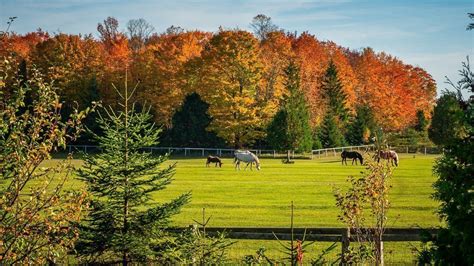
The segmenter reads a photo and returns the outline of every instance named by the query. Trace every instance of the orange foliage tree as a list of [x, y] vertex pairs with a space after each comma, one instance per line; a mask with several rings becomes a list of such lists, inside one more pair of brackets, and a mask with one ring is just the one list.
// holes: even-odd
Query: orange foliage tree
[[424, 70], [403, 64], [400, 60], [384, 53], [376, 54], [371, 48], [365, 48], [362, 53], [354, 58], [354, 61], [358, 83], [357, 88], [359, 102], [366, 104], [371, 107], [374, 112], [377, 123], [387, 131], [397, 131], [413, 125], [416, 121], [416, 113], [418, 109], [430, 113], [436, 93], [436, 88], [435, 83], [431, 76]]
[[133, 77], [141, 82], [141, 87], [143, 88], [140, 92], [139, 97], [151, 104], [155, 112], [155, 120], [161, 124], [170, 127], [171, 119], [174, 112], [180, 105], [187, 94], [193, 91], [193, 87], [195, 83], [195, 67], [190, 61], [199, 57], [204, 46], [207, 42], [210, 34], [197, 31], [184, 32], [164, 34], [157, 36], [153, 36], [143, 52], [135, 57], [131, 67]]
[[277, 110], [279, 108], [281, 100], [287, 92], [285, 86], [285, 75], [284, 71], [290, 62], [290, 58], [294, 58], [294, 53], [292, 49], [292, 36], [291, 36], [279, 31], [275, 31], [267, 34], [265, 40], [261, 42], [260, 51], [260, 56], [263, 67], [262, 77], [260, 86], [257, 88], [260, 90], [258, 94], [262, 99], [263, 101], [267, 102], [266, 108], [273, 110]]
[[156, 122], [168, 128], [172, 127], [171, 118], [187, 94], [197, 92], [210, 104], [209, 112], [213, 120], [209, 129], [226, 139], [229, 144], [239, 146], [251, 144], [255, 140], [263, 137], [263, 129], [281, 105], [281, 100], [287, 92], [283, 84], [283, 70], [291, 58], [300, 66], [301, 86], [309, 105], [312, 127], [319, 126], [327, 110], [327, 104], [321, 94], [322, 79], [330, 61], [335, 63], [346, 98], [346, 107], [353, 116], [356, 105], [366, 105], [372, 109], [377, 123], [387, 131], [399, 131], [411, 126], [416, 122], [416, 112], [421, 109], [427, 117], [431, 112], [436, 94], [436, 87], [433, 78], [423, 69], [406, 64], [396, 58], [385, 53], [377, 53], [369, 48], [358, 51], [351, 51], [329, 41], [323, 42], [306, 32], [298, 36], [280, 31], [269, 31], [261, 41], [248, 32], [236, 30], [220, 31], [214, 34], [200, 31], [185, 31], [178, 27], [171, 27], [163, 34], [155, 34], [143, 41], [141, 49], [133, 49], [126, 35], [119, 31], [118, 21], [111, 16], [98, 25], [100, 40], [88, 36], [58, 34], [53, 36], [41, 31], [23, 35], [7, 34], [1, 36], [0, 55], [16, 55], [23, 60], [19, 72], [24, 72], [34, 62], [59, 88], [64, 100], [87, 101], [83, 94], [89, 89], [94, 79], [101, 98], [107, 105], [117, 101], [112, 85], [121, 81], [127, 68], [131, 74], [133, 82], [140, 82], [141, 89], [135, 100], [148, 102], [152, 107]]
[[90, 103], [83, 101], [89, 98], [84, 96], [89, 93], [91, 81], [96, 79], [104, 70], [104, 51], [99, 43], [90, 36], [83, 37], [76, 35], [59, 34], [37, 45], [31, 56], [31, 63], [35, 65], [40, 71], [47, 74], [48, 81], [54, 81], [54, 83], [60, 90], [59, 92], [62, 98], [70, 102], [74, 101], [83, 107], [88, 106]]

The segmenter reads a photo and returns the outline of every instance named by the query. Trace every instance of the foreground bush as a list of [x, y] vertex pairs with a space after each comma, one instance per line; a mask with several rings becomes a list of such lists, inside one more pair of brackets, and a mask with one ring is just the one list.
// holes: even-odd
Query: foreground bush
[[0, 228], [0, 266], [20, 263], [29, 264], [44, 264], [48, 262], [58, 262], [72, 246], [77, 236], [78, 231], [74, 224], [79, 221], [83, 213], [83, 202], [86, 194], [82, 191], [68, 192], [63, 189], [64, 183], [69, 179], [71, 172], [70, 157], [53, 167], [39, 167], [43, 162], [51, 158], [51, 153], [65, 146], [67, 141], [75, 139], [81, 131], [81, 121], [88, 111], [79, 113], [75, 111], [65, 123], [61, 118], [61, 105], [57, 92], [50, 83], [45, 83], [42, 76], [32, 71], [29, 76], [16, 74], [17, 70], [12, 58], [0, 61]]

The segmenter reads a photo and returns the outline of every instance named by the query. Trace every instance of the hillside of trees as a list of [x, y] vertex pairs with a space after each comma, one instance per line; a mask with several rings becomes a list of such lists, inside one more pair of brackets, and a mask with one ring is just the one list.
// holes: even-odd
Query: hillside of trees
[[[33, 67], [41, 72], [58, 87], [64, 104], [64, 113], [76, 106], [82, 110], [96, 100], [106, 105], [117, 103], [113, 84], [123, 83], [126, 71], [131, 84], [139, 83], [135, 99], [140, 103], [150, 105], [154, 121], [164, 129], [162, 145], [178, 145], [183, 142], [194, 143], [199, 146], [222, 145], [233, 147], [250, 147], [256, 145], [270, 145], [266, 139], [268, 126], [288, 95], [285, 71], [292, 61], [299, 67], [300, 87], [305, 96], [314, 143], [326, 143], [327, 136], [321, 136], [322, 132], [334, 132], [334, 128], [353, 144], [367, 142], [374, 128], [356, 128], [358, 136], [348, 136], [350, 129], [361, 123], [360, 117], [371, 117], [371, 123], [388, 132], [399, 132], [417, 125], [421, 113], [429, 119], [436, 98], [436, 85], [431, 75], [421, 68], [406, 64], [394, 56], [382, 52], [378, 53], [370, 48], [351, 50], [329, 41], [319, 41], [317, 37], [306, 32], [299, 34], [286, 32], [272, 23], [269, 17], [258, 14], [251, 23], [254, 33], [238, 29], [220, 29], [215, 32], [189, 31], [173, 26], [162, 33], [156, 33], [153, 27], [143, 19], [131, 20], [124, 26], [120, 26], [115, 18], [110, 17], [97, 25], [99, 39], [92, 35], [52, 34], [40, 30], [25, 34], [8, 33], [1, 36], [0, 47], [0, 56], [10, 56], [18, 67], [17, 74], [27, 80]], [[209, 132], [209, 138], [196, 141], [183, 139], [175, 128], [186, 128], [189, 123]], [[198, 107], [184, 106], [186, 96], [197, 94], [188, 104], [194, 104]], [[89, 128], [94, 128], [92, 117], [87, 123]], [[186, 115], [186, 110], [204, 112]], [[193, 117], [193, 121], [185, 121], [188, 116]], [[339, 107], [329, 106], [336, 102]]]

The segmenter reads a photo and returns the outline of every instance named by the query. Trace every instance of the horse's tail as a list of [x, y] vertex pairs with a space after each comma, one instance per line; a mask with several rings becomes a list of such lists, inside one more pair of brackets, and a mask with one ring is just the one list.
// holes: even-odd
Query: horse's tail
[[399, 165], [399, 158], [397, 153], [395, 151], [394, 153], [395, 157], [394, 158], [396, 167], [397, 166]]

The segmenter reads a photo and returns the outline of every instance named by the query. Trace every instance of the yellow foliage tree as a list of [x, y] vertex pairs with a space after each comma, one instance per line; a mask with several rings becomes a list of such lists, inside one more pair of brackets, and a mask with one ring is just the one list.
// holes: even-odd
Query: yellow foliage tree
[[259, 85], [261, 81], [263, 67], [259, 59], [259, 42], [250, 32], [236, 30], [222, 30], [213, 36], [202, 55], [199, 93], [210, 106], [209, 113], [213, 119], [208, 129], [214, 131], [231, 145], [238, 148], [251, 144], [255, 139], [263, 137], [264, 133], [265, 118], [272, 116], [267, 114], [274, 111], [265, 108], [266, 104], [263, 97], [259, 93]]

